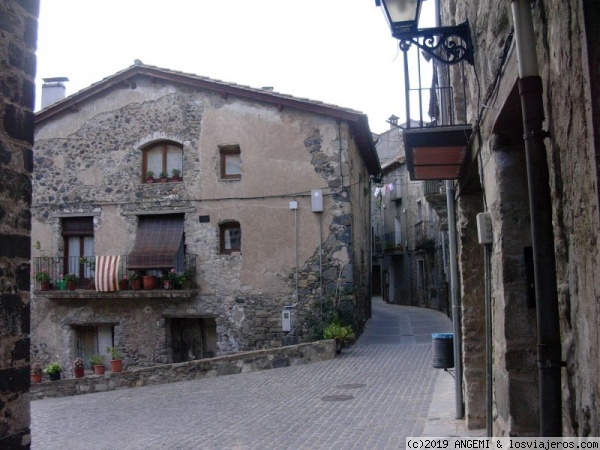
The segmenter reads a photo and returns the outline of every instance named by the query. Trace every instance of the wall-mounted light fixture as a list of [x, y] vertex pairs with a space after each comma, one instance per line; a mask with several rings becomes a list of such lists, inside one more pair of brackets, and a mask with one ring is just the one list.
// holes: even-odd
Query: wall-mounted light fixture
[[418, 23], [422, 0], [376, 0], [376, 6], [381, 6], [392, 32], [392, 36], [399, 40], [400, 49], [406, 52], [414, 44], [427, 54], [443, 64], [456, 64], [464, 60], [473, 65], [473, 48], [468, 21], [456, 26], [428, 28], [418, 28]]

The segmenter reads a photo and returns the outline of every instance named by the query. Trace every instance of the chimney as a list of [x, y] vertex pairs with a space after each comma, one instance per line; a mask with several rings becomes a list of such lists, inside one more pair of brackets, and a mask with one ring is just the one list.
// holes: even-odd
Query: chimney
[[65, 98], [66, 96], [66, 91], [64, 83], [70, 80], [66, 77], [55, 77], [53, 78], [43, 78], [41, 105], [42, 110], [43, 109]]
[[387, 120], [387, 121], [390, 125], [390, 129], [392, 129], [398, 127], [398, 119], [400, 118], [394, 115], [391, 115]]

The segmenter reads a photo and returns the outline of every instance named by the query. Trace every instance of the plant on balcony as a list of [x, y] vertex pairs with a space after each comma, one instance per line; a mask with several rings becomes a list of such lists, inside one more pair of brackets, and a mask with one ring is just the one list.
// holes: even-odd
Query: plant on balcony
[[48, 375], [51, 381], [55, 381], [60, 379], [60, 373], [61, 373], [63, 369], [62, 368], [58, 362], [50, 362], [43, 370], [44, 373]]
[[49, 290], [50, 288], [51, 277], [47, 269], [42, 269], [41, 271], [37, 272], [35, 276], [36, 280], [40, 282], [40, 289], [44, 291]]
[[141, 288], [141, 281], [140, 276], [137, 272], [133, 271], [129, 273], [128, 277], [130, 284], [131, 289], [136, 290], [142, 289]]
[[69, 273], [64, 275], [63, 279], [67, 284], [67, 290], [71, 290], [69, 291], [75, 290], [76, 284], [79, 279], [75, 274]]
[[172, 180], [175, 181], [180, 181], [181, 179], [181, 170], [175, 168], [173, 169], [172, 170]]
[[31, 369], [30, 374], [32, 383], [38, 383], [42, 381], [42, 377], [43, 369], [42, 365], [38, 362], [36, 362], [31, 365]]

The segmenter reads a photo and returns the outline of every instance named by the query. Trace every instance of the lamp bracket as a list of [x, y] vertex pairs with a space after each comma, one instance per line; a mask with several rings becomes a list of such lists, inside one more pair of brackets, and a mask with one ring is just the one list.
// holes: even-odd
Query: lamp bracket
[[474, 65], [473, 48], [468, 20], [458, 25], [453, 26], [430, 28], [425, 28], [402, 32], [393, 33], [393, 36], [400, 41], [399, 46], [402, 51], [407, 52], [413, 44], [432, 57], [443, 64], [451, 65], [459, 63], [465, 60], [472, 65]]

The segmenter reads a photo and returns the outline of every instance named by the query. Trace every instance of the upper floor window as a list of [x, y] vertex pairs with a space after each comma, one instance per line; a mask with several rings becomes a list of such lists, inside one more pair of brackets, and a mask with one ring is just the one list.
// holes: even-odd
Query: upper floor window
[[162, 141], [156, 142], [142, 149], [143, 155], [143, 164], [142, 169], [143, 179], [145, 179], [149, 172], [153, 172], [153, 176], [157, 178], [164, 174], [168, 177], [175, 175], [174, 170], [182, 177], [183, 149], [181, 145], [170, 141]]
[[220, 175], [221, 179], [241, 179], [241, 153], [239, 145], [219, 145], [220, 157]]
[[230, 254], [234, 252], [241, 252], [241, 228], [239, 222], [233, 221], [229, 221], [219, 225], [220, 230], [220, 254]]

